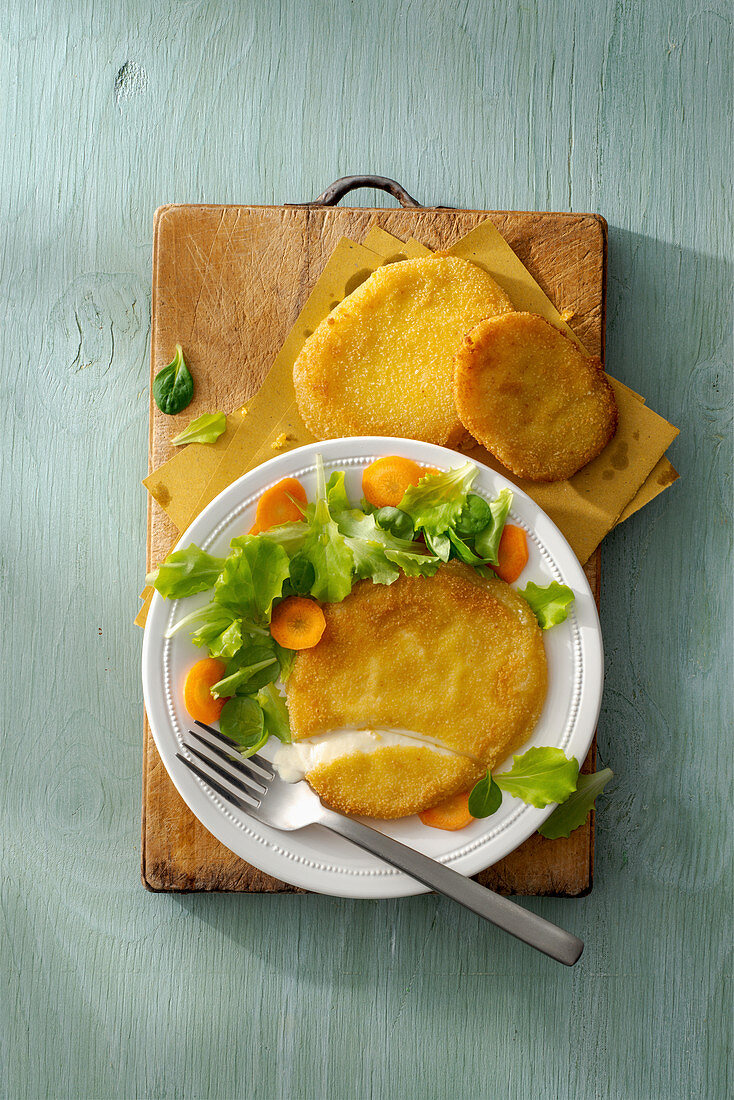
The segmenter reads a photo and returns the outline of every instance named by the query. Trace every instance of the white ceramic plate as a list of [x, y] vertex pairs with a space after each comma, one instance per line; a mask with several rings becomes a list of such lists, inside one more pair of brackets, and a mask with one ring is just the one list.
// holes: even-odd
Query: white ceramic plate
[[[142, 669], [145, 703], [156, 746], [176, 788], [195, 815], [231, 851], [268, 874], [308, 890], [355, 898], [386, 898], [427, 892], [425, 887], [316, 825], [297, 832], [278, 832], [252, 820], [228, 804], [176, 759], [176, 751], [183, 751], [183, 733], [192, 724], [183, 704], [182, 686], [187, 670], [203, 654], [182, 633], [166, 640], [165, 631], [199, 603], [209, 602], [208, 592], [182, 601], [166, 601], [155, 593], [145, 628]], [[596, 606], [583, 570], [566, 540], [545, 513], [526, 494], [490, 469], [477, 463], [479, 474], [471, 490], [491, 499], [506, 485], [514, 492], [510, 520], [526, 529], [530, 556], [519, 585], [531, 580], [541, 585], [556, 580], [572, 587], [576, 598], [566, 621], [544, 633], [549, 673], [548, 696], [539, 722], [527, 746], [556, 746], [583, 762], [592, 739], [600, 707], [603, 678], [603, 650]], [[345, 469], [348, 493], [353, 501], [361, 500], [361, 472], [376, 457], [398, 453], [424, 464], [448, 470], [466, 460], [451, 450], [421, 442], [393, 438], [357, 437], [311, 444], [270, 460], [241, 478], [217, 497], [200, 515], [177, 543], [179, 549], [193, 542], [213, 554], [225, 555], [231, 538], [247, 532], [253, 524], [257, 499], [265, 489], [287, 476], [297, 476], [313, 500], [316, 486], [315, 454], [322, 454], [327, 476], [335, 469]], [[549, 815], [553, 807], [539, 810], [505, 794], [499, 812], [456, 833], [427, 828], [415, 817], [375, 824], [393, 837], [470, 876], [503, 858], [528, 838]]]

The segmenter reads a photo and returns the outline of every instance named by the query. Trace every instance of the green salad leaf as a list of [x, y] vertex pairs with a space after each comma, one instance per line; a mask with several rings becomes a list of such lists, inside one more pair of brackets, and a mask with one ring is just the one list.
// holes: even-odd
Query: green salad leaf
[[289, 565], [289, 575], [293, 593], [297, 595], [306, 595], [310, 593], [315, 581], [315, 569], [313, 564], [305, 554], [299, 552], [291, 558]]
[[579, 766], [577, 759], [566, 757], [560, 748], [553, 747], [532, 747], [523, 754], [513, 756], [513, 765], [509, 772], [497, 774], [494, 778], [497, 785], [503, 790], [538, 808], [542, 808], [554, 802], [563, 803], [576, 789]]
[[191, 634], [191, 640], [196, 646], [208, 648], [211, 656], [229, 661], [242, 645], [243, 638], [241, 621], [234, 611], [215, 602], [211, 602], [185, 616], [166, 632], [166, 637], [171, 637], [185, 628], [197, 627]]
[[463, 508], [456, 521], [455, 529], [457, 534], [463, 538], [473, 536], [486, 528], [493, 521], [489, 505], [480, 495], [469, 493]]
[[284, 699], [275, 686], [271, 683], [259, 691], [256, 698], [264, 714], [264, 729], [268, 736], [274, 736], [284, 743], [290, 743], [292, 738], [287, 707]]
[[326, 497], [329, 510], [332, 515], [352, 507], [346, 492], [345, 481], [345, 473], [342, 471], [334, 471], [330, 476], [326, 486]]
[[556, 839], [560, 837], [568, 837], [572, 831], [584, 824], [598, 796], [613, 776], [612, 769], [606, 768], [589, 775], [579, 775], [576, 789], [563, 804], [558, 806], [541, 826], [538, 831], [541, 835], [549, 839]]
[[180, 412], [189, 405], [193, 397], [194, 386], [192, 377], [184, 361], [181, 345], [176, 345], [174, 358], [171, 363], [158, 372], [153, 381], [152, 391], [155, 402], [161, 411], [166, 414], [174, 415]]
[[422, 576], [429, 577], [435, 575], [440, 563], [437, 557], [421, 553], [403, 550], [385, 549], [385, 556], [388, 561], [398, 566], [408, 576]]
[[400, 509], [392, 507], [382, 507], [374, 513], [374, 521], [380, 529], [401, 540], [413, 541], [415, 533], [411, 517]]
[[289, 556], [294, 556], [302, 550], [306, 537], [309, 532], [309, 524], [304, 521], [294, 521], [294, 522], [278, 525], [260, 533], [259, 537], [275, 544], [282, 546]]
[[274, 647], [274, 642], [263, 639], [258, 641], [247, 641], [234, 655], [227, 664], [224, 677], [212, 686], [211, 693], [218, 698], [228, 698], [235, 695], [251, 695], [278, 677], [280, 670], [279, 660]]
[[235, 696], [225, 703], [220, 716], [220, 730], [236, 743], [244, 756], [250, 756], [259, 750], [268, 738], [268, 734], [265, 728], [264, 711], [257, 701], [251, 697]]
[[502, 799], [502, 791], [493, 779], [488, 769], [485, 776], [477, 782], [470, 793], [468, 801], [468, 809], [472, 817], [481, 819], [491, 816], [500, 806]]
[[491, 518], [489, 524], [475, 535], [474, 548], [477, 554], [494, 565], [498, 565], [498, 550], [501, 537], [512, 502], [513, 495], [510, 489], [503, 489], [495, 500], [491, 501], [488, 506]]
[[[315, 577], [310, 594], [322, 602], [340, 602], [351, 592], [354, 567], [354, 555], [346, 543], [330, 511], [324, 472], [321, 456], [317, 456], [317, 499], [314, 507], [307, 512], [308, 531], [301, 551], [314, 567]], [[343, 491], [343, 475], [341, 475], [341, 489], [339, 479], [331, 478], [333, 494], [337, 500], [346, 499], [346, 495]]]
[[184, 549], [172, 552], [157, 569], [146, 575], [146, 583], [153, 586], [164, 598], [179, 599], [205, 590], [212, 587], [224, 569], [226, 559], [210, 555], [194, 544]]
[[226, 414], [221, 412], [206, 413], [196, 418], [181, 432], [171, 440], [171, 445], [180, 446], [196, 442], [207, 444], [215, 442], [226, 430]]
[[539, 586], [531, 581], [524, 588], [517, 591], [526, 600], [535, 614], [542, 629], [548, 629], [564, 621], [567, 617], [569, 607], [574, 600], [574, 594], [571, 588], [567, 586], [554, 581], [543, 587]]
[[444, 562], [448, 561], [451, 555], [452, 544], [449, 534], [442, 532], [435, 532], [424, 529], [423, 532], [426, 544], [434, 556]]
[[461, 561], [473, 566], [479, 566], [484, 564], [483, 559], [479, 558], [471, 549], [464, 540], [452, 531], [449, 531], [449, 538], [451, 545], [452, 556], [458, 557]]
[[254, 624], [268, 622], [273, 601], [280, 595], [285, 581], [289, 578], [289, 558], [282, 546], [256, 536], [247, 535], [230, 540], [231, 552], [215, 585], [215, 601], [237, 612], [246, 621]]
[[478, 473], [477, 467], [468, 460], [463, 466], [444, 472], [428, 475], [406, 491], [399, 505], [400, 510], [407, 513], [412, 520], [415, 530], [423, 529], [427, 534], [435, 535], [444, 533], [456, 523], [464, 508], [469, 490]]

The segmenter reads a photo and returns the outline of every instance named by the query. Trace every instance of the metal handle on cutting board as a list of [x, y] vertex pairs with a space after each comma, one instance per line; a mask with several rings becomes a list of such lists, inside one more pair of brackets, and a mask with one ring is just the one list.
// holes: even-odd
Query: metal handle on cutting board
[[424, 208], [422, 204], [412, 197], [405, 188], [396, 181], [389, 178], [375, 175], [354, 175], [340, 178], [334, 182], [320, 195], [310, 203], [304, 205], [315, 206], [334, 206], [347, 194], [353, 190], [360, 188], [373, 188], [387, 192], [399, 201], [400, 205], [405, 208]]

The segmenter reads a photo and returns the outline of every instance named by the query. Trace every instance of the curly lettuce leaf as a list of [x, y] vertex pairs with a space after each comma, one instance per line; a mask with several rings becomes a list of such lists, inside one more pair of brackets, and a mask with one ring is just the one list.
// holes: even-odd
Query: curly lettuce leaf
[[423, 553], [385, 549], [385, 555], [388, 560], [398, 566], [408, 576], [421, 576], [430, 577], [434, 575], [439, 567], [440, 561], [437, 557]]
[[513, 755], [513, 765], [509, 772], [497, 774], [493, 778], [500, 789], [538, 808], [542, 808], [552, 803], [563, 803], [576, 789], [579, 765], [575, 758], [569, 758], [557, 747], [533, 747], [521, 755]]
[[564, 621], [567, 617], [569, 608], [575, 597], [571, 588], [554, 581], [543, 587], [537, 585], [533, 582], [529, 582], [524, 589], [519, 589], [518, 593], [526, 600], [535, 614], [542, 629], [548, 629]]
[[498, 565], [498, 552], [500, 540], [513, 499], [513, 495], [510, 489], [503, 489], [495, 499], [489, 503], [489, 508], [491, 519], [485, 528], [475, 535], [474, 544], [475, 551], [483, 559], [494, 565]]
[[181, 446], [196, 442], [208, 444], [215, 442], [226, 430], [226, 414], [221, 412], [205, 413], [191, 421], [187, 427], [170, 441], [172, 445]]
[[339, 512], [348, 509], [352, 507], [347, 495], [345, 485], [345, 473], [342, 471], [333, 471], [326, 485], [326, 498], [330, 513], [334, 516]]
[[281, 593], [284, 582], [289, 578], [289, 558], [282, 546], [256, 536], [246, 535], [232, 540], [230, 545], [232, 550], [215, 585], [215, 601], [237, 612], [246, 621], [252, 623], [268, 623], [273, 602]]
[[563, 804], [558, 806], [541, 826], [538, 831], [541, 835], [549, 839], [556, 839], [562, 837], [569, 837], [571, 832], [585, 823], [598, 795], [603, 791], [606, 785], [613, 777], [612, 769], [606, 768], [589, 775], [579, 775], [576, 789]]
[[309, 524], [304, 521], [295, 521], [289, 523], [278, 525], [260, 533], [259, 537], [273, 543], [280, 545], [291, 558], [301, 551], [306, 538], [309, 532]]
[[415, 530], [422, 529], [432, 535], [442, 534], [455, 525], [465, 506], [469, 490], [477, 476], [478, 468], [468, 460], [463, 466], [444, 472], [428, 475], [406, 491], [399, 505], [400, 510], [407, 513], [411, 517]]
[[[354, 556], [330, 512], [322, 458], [317, 455], [317, 498], [314, 506], [308, 510], [307, 521], [309, 529], [301, 551], [314, 567], [315, 577], [311, 592], [314, 597], [323, 602], [340, 602], [351, 592], [354, 568]], [[339, 498], [340, 492], [336, 481], [331, 489]]]
[[210, 555], [194, 544], [184, 549], [172, 552], [157, 569], [146, 575], [146, 583], [153, 586], [165, 599], [180, 599], [204, 591], [214, 586], [224, 567], [226, 559]]
[[235, 612], [215, 602], [211, 602], [185, 616], [166, 632], [166, 637], [171, 637], [185, 628], [197, 627], [191, 634], [191, 640], [196, 646], [209, 648], [210, 656], [229, 661], [243, 644], [243, 623]]

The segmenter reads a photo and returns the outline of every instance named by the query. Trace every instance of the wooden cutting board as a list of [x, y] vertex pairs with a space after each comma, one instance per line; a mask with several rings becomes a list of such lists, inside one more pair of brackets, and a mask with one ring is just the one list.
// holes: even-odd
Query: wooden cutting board
[[[360, 242], [375, 224], [403, 240], [413, 237], [433, 249], [444, 248], [489, 217], [558, 309], [572, 313], [571, 325], [591, 354], [604, 355], [606, 259], [606, 223], [596, 215], [447, 210], [185, 205], [163, 207], [156, 212], [153, 265], [151, 376], [170, 360], [175, 343], [181, 343], [196, 382], [196, 397], [187, 411], [187, 421], [203, 411], [235, 409], [255, 393], [333, 249], [343, 235]], [[144, 736], [142, 842], [141, 875], [146, 888], [157, 891], [298, 892], [295, 888], [273, 879], [233, 855], [201, 825], [178, 795], [159, 757], [146, 718]], [[498, 864], [477, 876], [480, 882], [502, 893], [579, 897], [589, 892], [593, 877], [594, 817], [567, 839], [549, 841], [536, 834]], [[148, 569], [166, 555], [180, 535], [157, 503], [149, 496], [147, 551]], [[150, 399], [149, 467], [151, 471], [172, 455], [169, 439], [181, 429], [178, 420], [161, 414]], [[598, 602], [600, 577], [598, 550], [584, 568]], [[595, 770], [596, 739], [582, 770]]]

